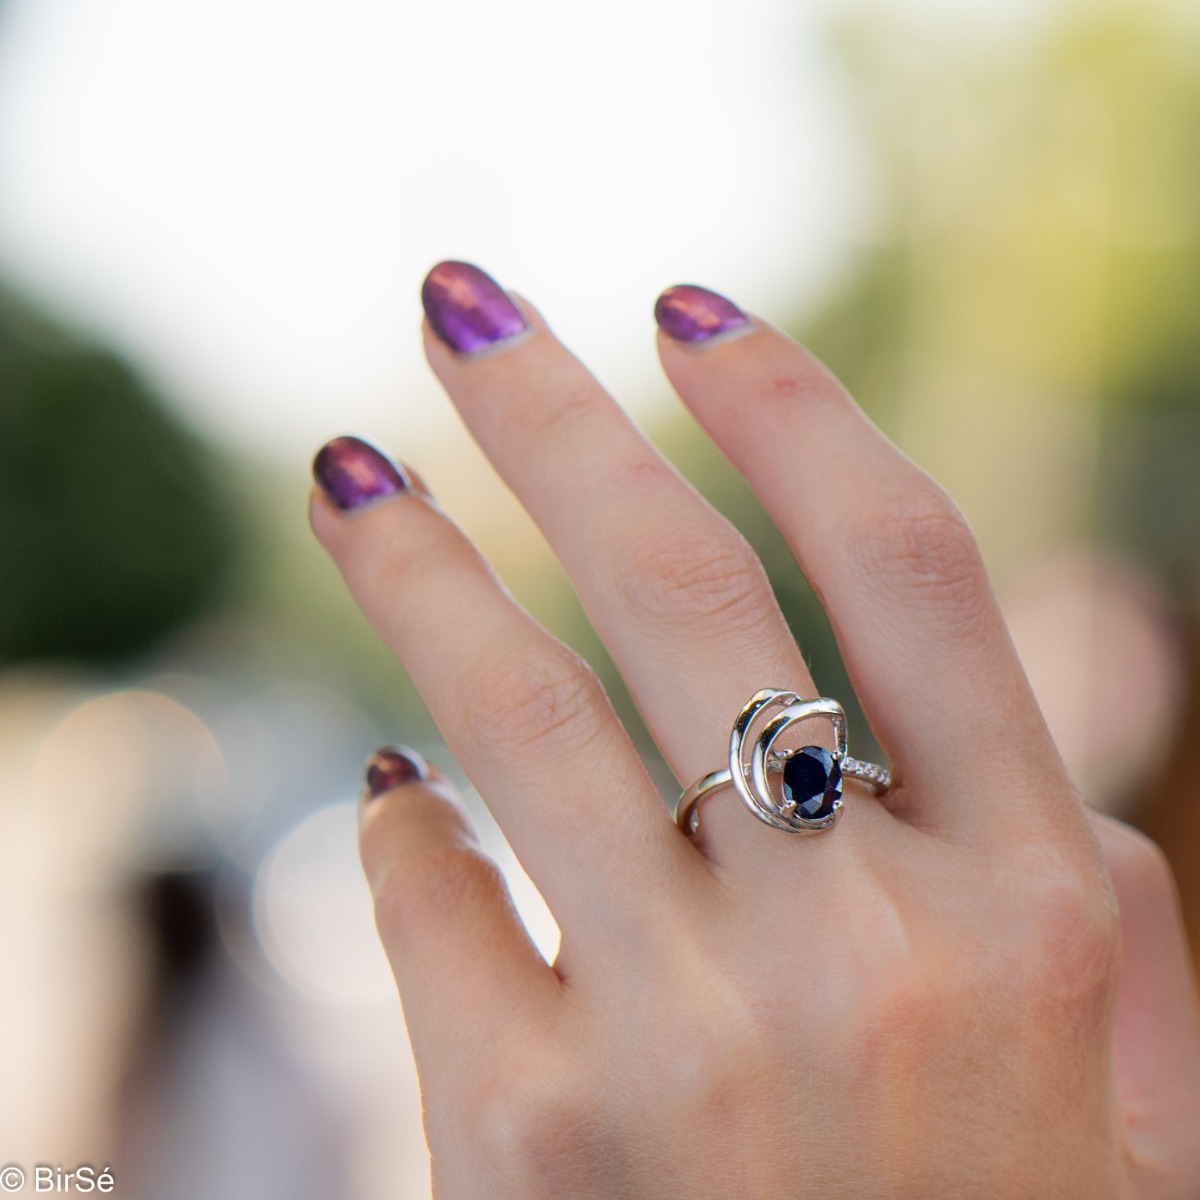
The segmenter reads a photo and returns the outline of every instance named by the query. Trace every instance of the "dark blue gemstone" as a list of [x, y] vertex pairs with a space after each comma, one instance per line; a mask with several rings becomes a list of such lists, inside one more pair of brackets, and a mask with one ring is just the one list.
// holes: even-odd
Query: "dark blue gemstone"
[[842, 781], [840, 767], [829, 750], [813, 746], [807, 746], [796, 751], [784, 765], [782, 790], [785, 800], [796, 805], [796, 815], [808, 820], [816, 820], [832, 815], [834, 802], [842, 795]]

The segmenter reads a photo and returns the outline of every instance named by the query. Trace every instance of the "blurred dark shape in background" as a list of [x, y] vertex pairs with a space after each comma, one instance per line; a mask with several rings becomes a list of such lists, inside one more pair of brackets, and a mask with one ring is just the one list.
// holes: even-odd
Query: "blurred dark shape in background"
[[142, 915], [146, 929], [150, 962], [148, 1010], [152, 1019], [142, 1025], [140, 1033], [152, 1038], [166, 1031], [186, 997], [211, 963], [213, 954], [221, 948], [216, 911], [216, 872], [203, 868], [165, 870], [148, 876], [139, 890], [137, 907]]
[[0, 666], [45, 659], [114, 665], [151, 649], [218, 600], [230, 573], [236, 542], [234, 522], [219, 487], [214, 461], [119, 356], [76, 336], [37, 313], [11, 293], [0, 288]]
[[[263, 994], [229, 959], [222, 937], [217, 868], [169, 868], [143, 878], [136, 892], [136, 907], [146, 935], [149, 985], [142, 1019], [136, 1023], [120, 1090], [117, 1175], [125, 1195], [152, 1200], [183, 1191], [195, 1200], [255, 1200], [265, 1196], [317, 1200], [354, 1195], [348, 1176], [349, 1142], [335, 1101], [323, 1094], [322, 1082], [275, 1027], [276, 1016]], [[222, 906], [223, 920], [243, 929], [249, 925], [248, 894], [244, 886]]]

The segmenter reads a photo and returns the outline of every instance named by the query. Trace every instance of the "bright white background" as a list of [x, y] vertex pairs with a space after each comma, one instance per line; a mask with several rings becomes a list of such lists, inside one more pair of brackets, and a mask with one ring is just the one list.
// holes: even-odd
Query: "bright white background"
[[723, 3], [616, 0], [599, 9], [542, 0], [490, 5], [234, 0], [168, 3], [152, 0], [27, 0], [11, 9], [0, 50], [0, 251], [16, 273], [139, 356], [199, 419], [288, 455], [309, 449], [335, 426], [372, 428], [402, 404], [405, 423], [430, 411], [418, 361], [419, 283], [439, 257], [469, 257], [536, 301], [585, 357], [604, 365], [610, 383], [638, 390], [652, 366], [650, 307], [659, 289], [683, 278], [707, 281], [769, 308], [823, 284], [863, 216], [848, 122], [837, 118], [836, 86], [813, 46], [809, 14], [774, 0]]
[[658, 290], [680, 280], [704, 281], [775, 317], [788, 318], [827, 289], [872, 224], [871, 176], [855, 140], [852, 107], [833, 68], [821, 32], [842, 11], [828, 0], [614, 0], [597, 7], [546, 0], [445, 4], [359, 0], [9, 0], [0, 19], [0, 262], [12, 278], [133, 354], [204, 430], [287, 461], [307, 453], [335, 428], [402, 434], [448, 418], [418, 359], [419, 280], [439, 257], [469, 257], [535, 301], [576, 349], [635, 408], [658, 391], [649, 312]]

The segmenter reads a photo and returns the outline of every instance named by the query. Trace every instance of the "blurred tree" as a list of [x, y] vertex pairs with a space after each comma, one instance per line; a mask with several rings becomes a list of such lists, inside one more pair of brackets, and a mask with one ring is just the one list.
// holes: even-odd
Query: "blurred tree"
[[149, 649], [213, 602], [230, 566], [234, 549], [234, 525], [215, 481], [212, 462], [123, 361], [61, 329], [8, 292], [0, 291], [0, 665], [34, 659], [65, 659], [111, 664]]

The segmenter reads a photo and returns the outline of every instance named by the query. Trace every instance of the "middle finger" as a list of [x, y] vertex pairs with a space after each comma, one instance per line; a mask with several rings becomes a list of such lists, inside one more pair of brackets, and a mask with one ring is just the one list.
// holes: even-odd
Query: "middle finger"
[[722, 765], [732, 718], [751, 695], [764, 687], [789, 688], [810, 696], [817, 693], [756, 555], [739, 533], [678, 474], [527, 304], [519, 307], [484, 273], [464, 263], [441, 263], [431, 271], [422, 293], [427, 316], [426, 351], [430, 362], [477, 442], [541, 529], [569, 575], [594, 626], [612, 654], [666, 760], [682, 784]]

